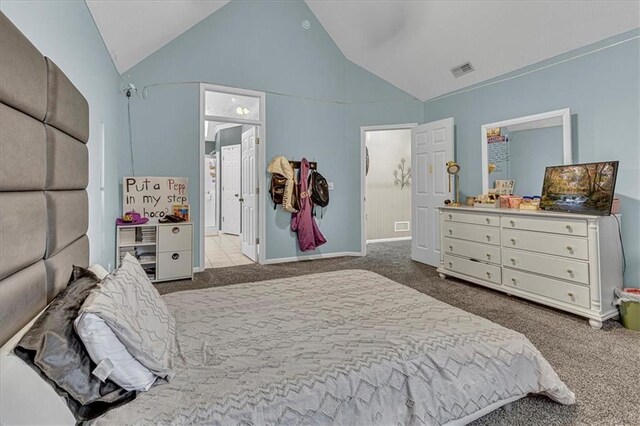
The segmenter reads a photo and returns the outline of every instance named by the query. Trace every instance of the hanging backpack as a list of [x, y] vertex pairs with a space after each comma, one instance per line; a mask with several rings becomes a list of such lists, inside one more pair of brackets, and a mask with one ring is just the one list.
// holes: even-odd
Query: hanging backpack
[[326, 207], [329, 203], [329, 194], [328, 183], [326, 179], [318, 172], [316, 170], [312, 170], [309, 176], [308, 184], [311, 199], [314, 205], [321, 207]]
[[[287, 179], [286, 177], [278, 173], [272, 173], [270, 186], [269, 191], [272, 201], [274, 204], [274, 211], [277, 205], [282, 205], [283, 203], [284, 196]], [[292, 207], [298, 211], [298, 206], [297, 185], [294, 185], [292, 196]]]
[[283, 201], [284, 194], [286, 182], [287, 179], [283, 175], [276, 173], [272, 173], [271, 179], [271, 183], [269, 191], [272, 200], [274, 204], [274, 210], [276, 207], [276, 205], [282, 205]]

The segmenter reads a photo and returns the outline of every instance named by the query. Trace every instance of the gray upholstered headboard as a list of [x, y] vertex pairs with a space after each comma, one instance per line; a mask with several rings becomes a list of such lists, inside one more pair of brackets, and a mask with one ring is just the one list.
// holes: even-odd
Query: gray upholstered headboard
[[0, 12], [0, 345], [4, 343], [42, 310], [67, 284], [73, 265], [89, 266], [89, 243], [86, 234], [88, 226], [88, 199], [86, 191], [88, 180], [88, 161], [89, 113], [87, 101], [63, 73], [50, 59], [43, 56], [4, 14]]

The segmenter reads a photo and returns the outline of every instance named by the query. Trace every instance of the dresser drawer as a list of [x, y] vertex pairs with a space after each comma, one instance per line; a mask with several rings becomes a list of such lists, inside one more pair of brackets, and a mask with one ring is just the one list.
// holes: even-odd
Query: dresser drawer
[[515, 288], [578, 306], [586, 308], [590, 308], [590, 301], [589, 288], [527, 273], [513, 270], [509, 268], [503, 268], [503, 285]]
[[181, 251], [158, 253], [157, 272], [156, 280], [162, 280], [174, 278], [189, 277], [192, 275], [192, 254], [191, 249], [187, 251]]
[[503, 251], [504, 266], [537, 273], [589, 285], [589, 270], [588, 263], [557, 257], [547, 256], [519, 250], [505, 249]]
[[522, 231], [507, 230], [502, 229], [502, 243], [504, 248], [512, 248], [568, 257], [577, 259], [588, 260], [588, 244], [587, 239], [567, 237], [553, 234], [547, 234]]
[[454, 239], [445, 237], [443, 249], [445, 252], [478, 260], [497, 264], [501, 264], [501, 256], [500, 247], [492, 245]]
[[443, 234], [445, 237], [449, 237], [495, 245], [500, 245], [500, 229], [496, 227], [492, 227], [445, 221], [444, 224]]
[[161, 252], [192, 250], [192, 245], [191, 224], [174, 224], [170, 225], [158, 226], [158, 251]]
[[497, 214], [495, 215], [491, 215], [480, 213], [473, 213], [452, 211], [448, 210], [443, 212], [445, 221], [449, 221], [483, 225], [492, 226], [496, 226], [496, 227], [500, 225], [500, 218]]
[[586, 220], [546, 218], [540, 218], [521, 216], [514, 216], [504, 215], [501, 219], [501, 226], [505, 229], [515, 229], [536, 231], [567, 235], [587, 236], [587, 224]]
[[501, 285], [501, 267], [484, 263], [444, 254], [444, 267], [449, 270], [488, 281], [498, 285]]

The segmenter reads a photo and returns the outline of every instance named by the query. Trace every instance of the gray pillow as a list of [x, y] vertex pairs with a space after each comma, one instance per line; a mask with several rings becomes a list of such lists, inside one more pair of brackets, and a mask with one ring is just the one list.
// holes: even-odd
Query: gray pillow
[[73, 324], [79, 310], [86, 298], [99, 282], [98, 278], [92, 273], [82, 268], [74, 267], [72, 278], [66, 289], [55, 298], [20, 341], [14, 349], [14, 353], [22, 359], [45, 379], [67, 403], [74, 416], [80, 421], [89, 420], [99, 416], [110, 409], [130, 401], [137, 397], [135, 392], [125, 390], [110, 380], [102, 382], [91, 373], [96, 368], [80, 339], [75, 332]]
[[103, 279], [99, 286], [92, 291], [80, 310], [80, 315], [91, 313], [101, 318], [135, 359], [150, 371], [162, 379], [169, 380], [174, 376], [173, 365], [173, 352], [175, 348], [175, 321], [167, 306], [136, 259], [128, 253], [122, 261], [120, 267]]

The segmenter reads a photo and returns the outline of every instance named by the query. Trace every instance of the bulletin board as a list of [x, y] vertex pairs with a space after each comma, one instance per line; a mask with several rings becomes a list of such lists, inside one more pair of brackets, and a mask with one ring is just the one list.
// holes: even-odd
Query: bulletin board
[[178, 204], [188, 204], [188, 179], [184, 177], [137, 177], [124, 177], [122, 185], [123, 195], [123, 214], [129, 211], [134, 211], [151, 220], [156, 220], [168, 215], [173, 214], [173, 205]]

